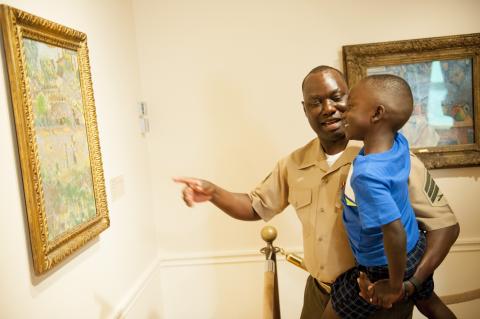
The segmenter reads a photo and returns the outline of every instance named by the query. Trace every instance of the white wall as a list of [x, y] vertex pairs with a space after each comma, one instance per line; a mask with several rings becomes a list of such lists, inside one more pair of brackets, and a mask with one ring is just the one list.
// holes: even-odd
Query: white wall
[[[193, 210], [185, 207], [180, 198], [180, 187], [173, 184], [170, 178], [176, 175], [192, 175], [210, 179], [230, 190], [244, 192], [249, 190], [268, 173], [277, 159], [307, 142], [313, 135], [302, 113], [300, 84], [304, 76], [312, 67], [323, 64], [341, 67], [341, 45], [480, 32], [480, 1], [416, 1], [298, 1], [274, 0], [256, 1], [186, 0], [164, 1], [133, 0], [143, 96], [149, 104], [152, 130], [148, 139], [155, 215], [161, 255], [160, 269], [164, 294], [164, 311], [166, 318], [187, 318], [194, 312], [198, 318], [257, 317], [261, 314], [259, 281], [263, 267], [250, 260], [249, 253], [263, 246], [259, 233], [263, 223], [241, 223], [226, 217], [210, 204], [200, 205]], [[460, 169], [440, 170], [434, 172], [457, 214], [463, 229], [459, 248], [469, 252], [453, 252], [437, 273], [437, 287], [440, 294], [457, 292], [480, 286], [480, 280], [468, 265], [479, 262], [480, 218], [474, 203], [480, 191], [480, 167]], [[282, 310], [286, 318], [299, 317], [304, 280], [293, 281], [295, 269], [286, 267], [280, 273], [280, 284], [287, 282], [292, 285], [283, 289]], [[292, 210], [271, 221], [279, 230], [278, 246], [295, 249], [301, 246], [299, 222]], [[454, 309], [465, 318], [473, 318], [476, 304], [457, 305]], [[252, 298], [224, 299], [228, 292], [246, 290]], [[181, 307], [171, 295], [181, 296], [187, 306]], [[227, 259], [237, 266], [224, 264]], [[466, 280], [457, 281], [457, 274]]]
[[[40, 1], [30, 0], [26, 1], [4, 1], [8, 4], [84, 32], [88, 35], [92, 76], [105, 175], [111, 226], [92, 243], [43, 277], [35, 277], [32, 270], [28, 232], [18, 155], [3, 50], [0, 83], [0, 142], [1, 148], [0, 183], [0, 318], [16, 319], [31, 318], [109, 318], [128, 304], [144, 276], [148, 275], [149, 266], [156, 263], [157, 253], [155, 230], [152, 222], [152, 207], [146, 143], [139, 133], [137, 117], [136, 102], [140, 100], [139, 76], [132, 14], [130, 1], [119, 0], [101, 1]], [[122, 175], [125, 182], [125, 194], [113, 201], [110, 190], [110, 179]]]

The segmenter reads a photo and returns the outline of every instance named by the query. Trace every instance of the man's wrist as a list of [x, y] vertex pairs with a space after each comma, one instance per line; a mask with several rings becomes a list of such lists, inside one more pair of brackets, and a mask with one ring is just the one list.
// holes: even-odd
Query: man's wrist
[[421, 288], [422, 283], [414, 276], [413, 276], [407, 280], [413, 286], [414, 290], [414, 292], [418, 292]]

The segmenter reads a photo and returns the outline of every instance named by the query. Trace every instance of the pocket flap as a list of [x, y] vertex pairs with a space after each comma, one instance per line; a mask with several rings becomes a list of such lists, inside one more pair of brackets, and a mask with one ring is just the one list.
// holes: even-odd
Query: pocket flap
[[290, 194], [289, 201], [291, 204], [295, 209], [299, 209], [308, 205], [311, 204], [312, 200], [312, 191], [309, 189], [302, 189], [300, 190], [296, 189], [298, 190], [293, 190]]

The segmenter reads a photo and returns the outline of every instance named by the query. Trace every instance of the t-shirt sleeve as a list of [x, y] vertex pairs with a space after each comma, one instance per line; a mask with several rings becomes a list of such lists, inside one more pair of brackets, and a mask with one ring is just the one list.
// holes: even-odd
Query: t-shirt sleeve
[[377, 176], [367, 173], [360, 173], [355, 178], [354, 184], [355, 198], [358, 208], [360, 220], [362, 224], [362, 228], [367, 228], [380, 227], [401, 218], [400, 212], [393, 198], [387, 181], [381, 179]]
[[411, 155], [411, 171], [409, 177], [409, 194], [412, 207], [415, 213], [420, 228], [427, 231], [439, 229], [451, 226], [457, 224], [458, 222], [454, 214], [443, 193], [423, 164], [416, 156]]
[[252, 206], [255, 211], [264, 221], [268, 221], [276, 215], [283, 211], [288, 205], [288, 186], [287, 182], [286, 169], [281, 160], [276, 165], [270, 174], [252, 191], [248, 194], [252, 203]]

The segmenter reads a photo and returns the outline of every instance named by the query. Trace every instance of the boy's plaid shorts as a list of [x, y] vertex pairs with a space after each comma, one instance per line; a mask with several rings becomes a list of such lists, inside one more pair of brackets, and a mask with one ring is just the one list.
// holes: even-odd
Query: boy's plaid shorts
[[[331, 299], [333, 308], [340, 317], [346, 319], [350, 318], [355, 319], [367, 318], [380, 308], [365, 301], [359, 294], [360, 290], [358, 286], [357, 279], [360, 271], [365, 272], [370, 281], [374, 282], [379, 280], [388, 278], [388, 265], [367, 267], [361, 265], [357, 265], [339, 276], [333, 284], [332, 287]], [[420, 237], [416, 246], [407, 256], [407, 261], [404, 281], [413, 276], [417, 266], [423, 256], [426, 245], [426, 238], [424, 233], [420, 231]], [[415, 300], [429, 298], [433, 292], [434, 284], [432, 275], [423, 283], [419, 291], [411, 297]]]

